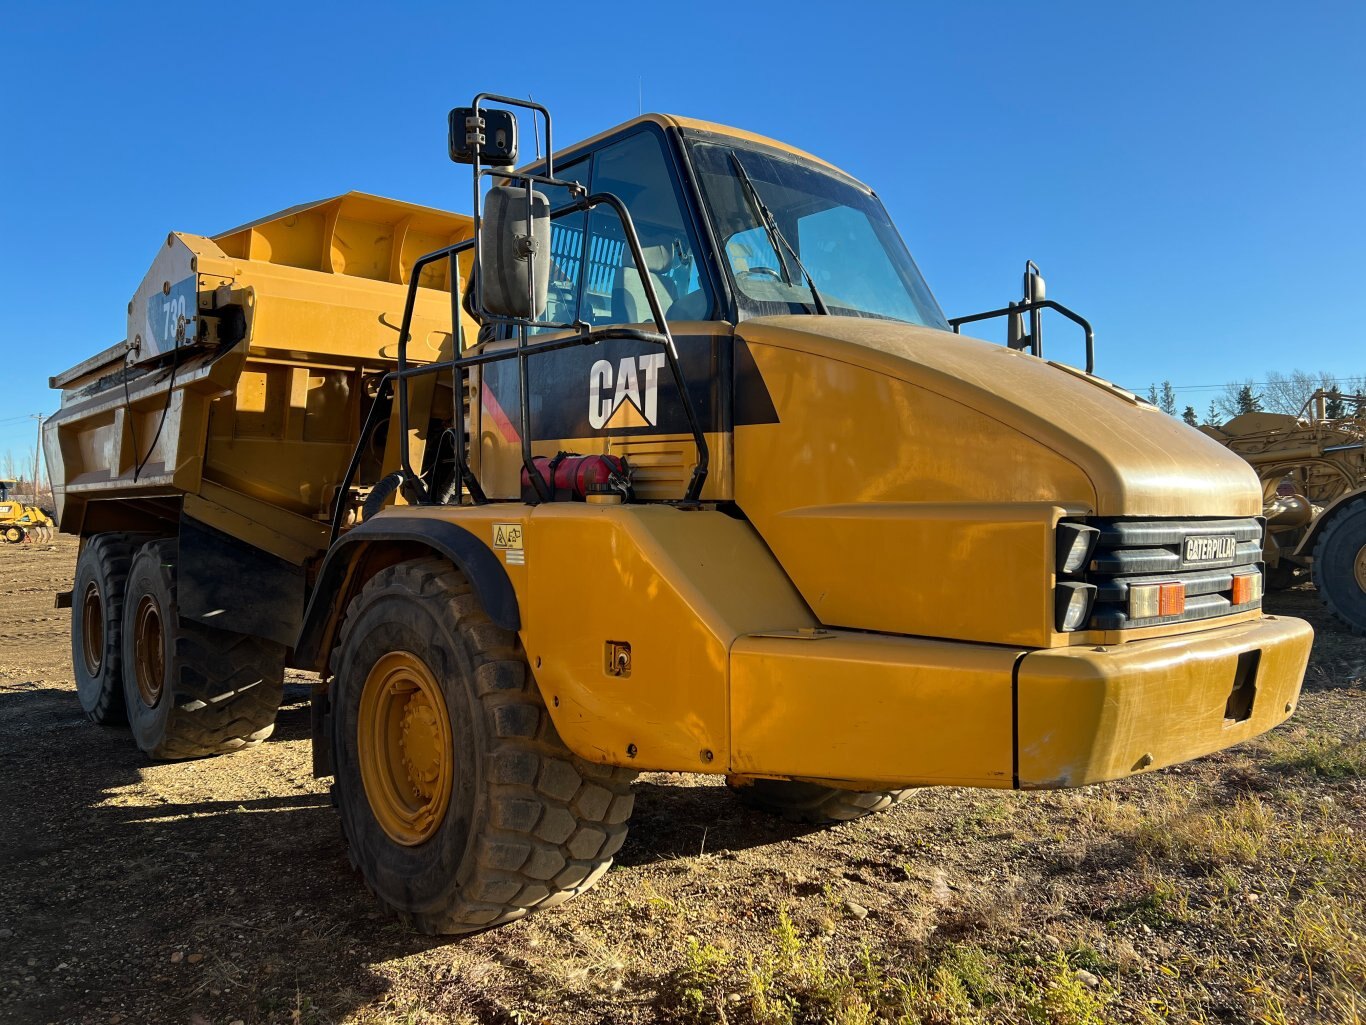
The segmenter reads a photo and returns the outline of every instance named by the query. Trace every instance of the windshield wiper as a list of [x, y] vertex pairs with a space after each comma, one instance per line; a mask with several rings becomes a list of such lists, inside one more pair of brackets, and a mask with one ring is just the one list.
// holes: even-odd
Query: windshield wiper
[[811, 294], [818, 314], [829, 315], [829, 311], [824, 302], [811, 275], [806, 269], [794, 247], [789, 243], [779, 228], [775, 218], [763, 201], [755, 185], [734, 150], [729, 150], [730, 159], [746, 190], [748, 196], [760, 218], [780, 263], [786, 283], [792, 285], [792, 281], [782, 249], [787, 250], [799, 269]]

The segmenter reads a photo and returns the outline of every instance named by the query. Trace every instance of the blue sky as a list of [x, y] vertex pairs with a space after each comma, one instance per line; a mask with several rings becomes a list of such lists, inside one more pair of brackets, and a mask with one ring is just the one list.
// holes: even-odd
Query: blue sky
[[[0, 163], [4, 242], [0, 249], [0, 340], [8, 367], [0, 387], [0, 453], [31, 445], [31, 423], [10, 418], [56, 409], [46, 377], [123, 337], [125, 304], [169, 229], [211, 234], [296, 203], [355, 189], [465, 211], [469, 178], [445, 158], [445, 112], [481, 89], [532, 96], [551, 107], [564, 144], [653, 108], [729, 123], [783, 139], [839, 164], [878, 189], [949, 316], [995, 307], [1017, 296], [1023, 260], [1033, 258], [1047, 272], [1050, 296], [1077, 309], [1097, 326], [1099, 373], [1136, 388], [1167, 377], [1201, 411], [1215, 392], [1192, 388], [1294, 368], [1366, 374], [1362, 293], [1366, 271], [1366, 4], [1169, 3], [599, 4], [579, 8], [593, 25], [574, 29], [569, 7], [542, 8], [533, 27], [500, 13], [538, 5], [240, 3], [226, 8], [139, 4], [9, 4], [0, 36]], [[1051, 327], [1049, 356], [1080, 359], [1067, 325]]]

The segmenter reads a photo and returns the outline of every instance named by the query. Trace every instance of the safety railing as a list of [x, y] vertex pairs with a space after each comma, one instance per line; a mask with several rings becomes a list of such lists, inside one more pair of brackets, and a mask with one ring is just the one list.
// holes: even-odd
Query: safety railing
[[[677, 348], [649, 273], [631, 214], [619, 198], [610, 193], [588, 194], [579, 183], [554, 179], [550, 115], [545, 108], [533, 102], [481, 93], [471, 105], [477, 117], [483, 100], [526, 108], [545, 117], [545, 175], [479, 166], [479, 144], [474, 144], [474, 237], [423, 255], [411, 267], [399, 339], [395, 370], [382, 377], [356, 447], [338, 491], [331, 524], [332, 540], [340, 533], [349, 491], [355, 480], [367, 441], [377, 427], [382, 410], [392, 413], [389, 391], [397, 396], [400, 440], [398, 445], [406, 499], [417, 504], [433, 504], [436, 499], [411, 464], [409, 382], [420, 377], [450, 371], [456, 421], [463, 421], [467, 370], [512, 359], [518, 363], [519, 430], [522, 462], [540, 502], [552, 500], [550, 488], [533, 462], [529, 367], [530, 358], [565, 349], [621, 338], [662, 347], [697, 451], [697, 460], [682, 499], [686, 503], [697, 503], [709, 470], [709, 448], [679, 362]], [[581, 319], [583, 297], [582, 270], [588, 263], [591, 232], [581, 233], [580, 286], [576, 291], [575, 319], [567, 323], [489, 314], [484, 308], [482, 276], [478, 274], [481, 242], [480, 178], [488, 176], [525, 184], [529, 211], [535, 184], [565, 189], [577, 199], [550, 212], [550, 221], [606, 205], [619, 217], [626, 242], [639, 275], [656, 329], [654, 333], [627, 326], [593, 327]], [[422, 271], [444, 259], [449, 262], [453, 350], [452, 359], [411, 366], [408, 360], [408, 343]], [[515, 332], [516, 347], [465, 354], [461, 299], [464, 289], [459, 267], [460, 254], [474, 252], [473, 301], [482, 325], [502, 324]], [[460, 502], [466, 490], [477, 505], [489, 501], [469, 464], [464, 422], [453, 423], [454, 493]], [[573, 333], [536, 342], [529, 341], [530, 329], [566, 330]], [[535, 310], [535, 261], [530, 261], [529, 308]]]

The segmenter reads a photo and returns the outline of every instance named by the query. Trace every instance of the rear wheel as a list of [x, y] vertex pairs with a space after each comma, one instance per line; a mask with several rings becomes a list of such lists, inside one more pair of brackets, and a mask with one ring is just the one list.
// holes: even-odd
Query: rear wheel
[[850, 821], [891, 808], [902, 800], [909, 790], [884, 790], [866, 791], [848, 790], [805, 781], [763, 779], [730, 776], [726, 782], [741, 803], [792, 822], [810, 824], [831, 824]]
[[379, 572], [350, 604], [332, 660], [331, 736], [336, 778], [334, 793], [352, 862], [378, 899], [417, 930], [431, 934], [467, 933], [507, 923], [583, 892], [605, 873], [625, 838], [633, 800], [630, 771], [586, 762], [573, 755], [558, 737], [514, 634], [491, 623], [462, 575], [446, 562], [434, 559], [402, 563]]
[[122, 668], [124, 696], [130, 726], [139, 748], [155, 759], [183, 759], [237, 751], [260, 743], [271, 734], [283, 691], [284, 648], [272, 642], [183, 621], [179, 616], [176, 592], [175, 539], [149, 542], [138, 551], [129, 570], [122, 617]]
[[3, 529], [3, 537], [6, 543], [15, 544], [22, 542], [25, 537], [25, 533], [23, 529], [16, 525], [10, 525]]
[[1324, 528], [1315, 545], [1311, 570], [1314, 582], [1322, 601], [1333, 614], [1356, 635], [1366, 635], [1366, 497], [1362, 497], [1335, 513]]
[[78, 558], [72, 594], [71, 636], [73, 669], [80, 706], [89, 719], [98, 724], [119, 724], [126, 721], [122, 682], [121, 648], [122, 612], [125, 584], [133, 555], [147, 540], [146, 534], [104, 533], [88, 538]]

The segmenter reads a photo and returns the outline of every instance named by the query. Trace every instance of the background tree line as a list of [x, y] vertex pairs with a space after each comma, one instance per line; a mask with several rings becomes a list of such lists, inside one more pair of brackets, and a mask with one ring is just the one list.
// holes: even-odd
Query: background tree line
[[1207, 425], [1215, 426], [1244, 413], [1263, 411], [1291, 415], [1313, 412], [1305, 409], [1314, 393], [1321, 389], [1328, 393], [1325, 412], [1330, 419], [1352, 416], [1366, 418], [1366, 375], [1341, 378], [1326, 372], [1313, 373], [1296, 369], [1287, 374], [1275, 371], [1268, 372], [1263, 382], [1249, 380], [1230, 382], [1224, 386], [1221, 394], [1211, 400], [1203, 416], [1190, 404], [1178, 413], [1176, 390], [1169, 380], [1151, 384], [1147, 394], [1148, 400], [1170, 415], [1179, 417], [1192, 426]]

